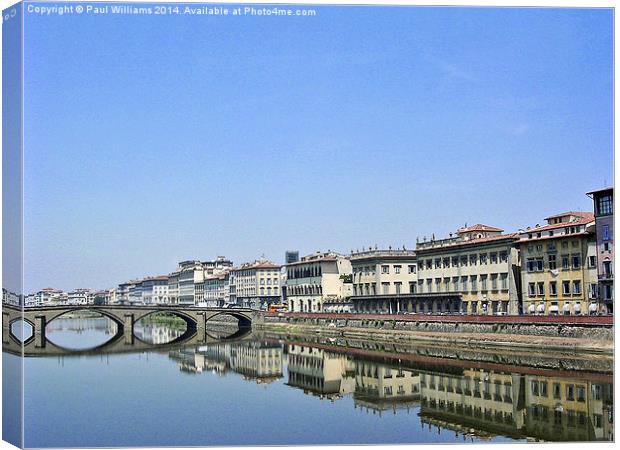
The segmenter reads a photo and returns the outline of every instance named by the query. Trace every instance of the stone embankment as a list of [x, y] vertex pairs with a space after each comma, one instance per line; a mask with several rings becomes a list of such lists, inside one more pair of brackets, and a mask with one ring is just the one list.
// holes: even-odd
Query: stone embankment
[[253, 325], [258, 330], [270, 330], [291, 333], [319, 333], [326, 336], [356, 339], [368, 339], [392, 342], [410, 342], [454, 344], [491, 349], [496, 348], [521, 348], [527, 350], [565, 350], [609, 353], [613, 353], [613, 317], [550, 317], [436, 316], [366, 315], [344, 314], [335, 315], [321, 314], [279, 313], [281, 314], [267, 314]]

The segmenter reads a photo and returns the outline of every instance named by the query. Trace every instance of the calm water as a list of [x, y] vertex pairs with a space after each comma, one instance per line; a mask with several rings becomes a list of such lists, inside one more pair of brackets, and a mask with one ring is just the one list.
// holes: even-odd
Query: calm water
[[[25, 359], [25, 443], [27, 447], [169, 446], [212, 445], [417, 443], [505, 442], [519, 440], [585, 441], [613, 439], [612, 377], [605, 362], [595, 363], [578, 357], [567, 360], [572, 370], [557, 370], [557, 360], [523, 357], [524, 365], [497, 363], [498, 357], [472, 354], [437, 356], [438, 349], [379, 350], [369, 343], [343, 343], [328, 339], [285, 339], [263, 334], [242, 337], [243, 341], [221, 341], [199, 347], [171, 347], [167, 349], [124, 353], [30, 357]], [[78, 318], [53, 321], [47, 338], [59, 347], [78, 349], [97, 346], [114, 336], [115, 330], [107, 319]], [[167, 343], [183, 334], [174, 324], [145, 323], [134, 333], [146, 342]], [[4, 352], [4, 362], [9, 368], [18, 364], [18, 358]]]

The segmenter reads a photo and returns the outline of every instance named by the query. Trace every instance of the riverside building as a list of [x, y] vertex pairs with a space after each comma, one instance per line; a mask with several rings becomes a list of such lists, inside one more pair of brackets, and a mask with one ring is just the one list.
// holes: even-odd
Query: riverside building
[[547, 224], [520, 231], [519, 245], [522, 265], [521, 269], [523, 292], [523, 314], [562, 315], [595, 313], [599, 311], [596, 243], [594, 215], [588, 212], [566, 212], [546, 218]]
[[518, 239], [518, 234], [503, 234], [503, 229], [481, 224], [477, 224], [457, 230], [456, 235], [443, 239], [418, 242], [416, 246], [418, 278], [416, 301], [413, 306], [413, 312], [445, 312], [488, 315], [493, 314], [519, 314], [518, 300], [519, 266], [518, 251], [513, 245]]
[[286, 297], [289, 311], [296, 312], [322, 312], [324, 303], [334, 303], [343, 301], [349, 298], [352, 293], [351, 274], [352, 276], [351, 262], [343, 255], [328, 251], [329, 252], [319, 252], [303, 257], [297, 262], [286, 265], [287, 276], [286, 285]]
[[247, 263], [238, 268], [232, 270], [232, 274], [231, 283], [234, 283], [233, 293], [236, 304], [245, 307], [257, 309], [267, 309], [268, 305], [279, 303], [281, 298], [280, 272], [281, 266], [267, 260], [258, 260], [251, 263]]
[[204, 302], [207, 307], [221, 307], [230, 303], [229, 294], [229, 289], [230, 273], [228, 270], [224, 270], [215, 274], [207, 275], [204, 282]]
[[613, 188], [605, 188], [586, 194], [594, 200], [594, 209], [596, 233], [597, 259], [597, 265], [599, 289], [599, 297], [601, 304], [601, 312], [610, 314], [613, 313], [613, 308], [614, 290], [613, 283], [614, 253], [614, 241]]
[[409, 309], [412, 310], [413, 294], [417, 294], [417, 282], [418, 282], [416, 253], [412, 250], [390, 248], [385, 250], [374, 249], [358, 252], [352, 252], [350, 258], [352, 269], [352, 284], [353, 294], [351, 301], [355, 312], [382, 313], [398, 313]]

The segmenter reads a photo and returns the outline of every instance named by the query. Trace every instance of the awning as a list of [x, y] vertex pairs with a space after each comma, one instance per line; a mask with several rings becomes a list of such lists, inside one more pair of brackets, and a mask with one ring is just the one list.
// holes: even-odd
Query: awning
[[545, 305], [543, 304], [539, 304], [537, 308], [537, 311], [543, 313], [545, 312]]
[[598, 309], [598, 305], [595, 303], [591, 303], [589, 306], [589, 311], [592, 312], [596, 312]]
[[534, 304], [530, 304], [529, 309], [528, 307], [528, 312], [530, 313], [534, 313], [535, 311], [535, 306]]
[[565, 303], [563, 307], [563, 311], [565, 312], [569, 312], [570, 310], [570, 305], [569, 303]]
[[549, 312], [558, 312], [559, 310], [558, 306], [556, 305], [551, 305], [549, 308]]
[[574, 312], [577, 313], [581, 312], [581, 306], [578, 302], [577, 304], [575, 304], [574, 308]]

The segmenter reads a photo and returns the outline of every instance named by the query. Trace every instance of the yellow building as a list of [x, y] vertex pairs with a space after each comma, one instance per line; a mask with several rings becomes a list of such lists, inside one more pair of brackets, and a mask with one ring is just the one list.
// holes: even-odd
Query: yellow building
[[590, 310], [597, 311], [598, 285], [594, 215], [588, 212], [567, 212], [546, 218], [547, 224], [520, 231], [518, 245], [520, 249], [523, 304], [523, 313], [528, 314], [550, 315], [587, 314]]
[[[434, 297], [432, 312], [440, 311], [461, 312], [471, 314], [518, 314], [518, 292], [519, 266], [518, 253], [513, 244], [519, 239], [517, 234], [504, 234], [502, 229], [480, 224], [459, 229], [455, 235], [445, 239], [417, 242], [416, 249], [418, 270], [417, 297], [422, 300], [426, 297]], [[443, 305], [448, 302], [448, 307]]]

